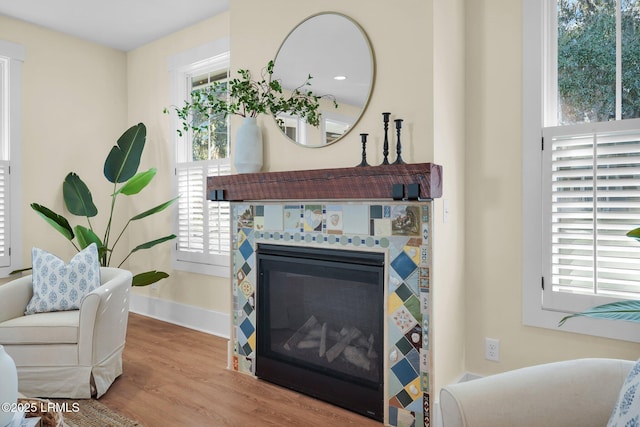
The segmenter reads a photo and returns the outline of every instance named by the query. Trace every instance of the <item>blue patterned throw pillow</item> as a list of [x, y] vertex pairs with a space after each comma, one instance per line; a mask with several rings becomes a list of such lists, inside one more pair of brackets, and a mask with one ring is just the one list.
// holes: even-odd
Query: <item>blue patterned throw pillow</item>
[[640, 427], [640, 360], [638, 360], [629, 373], [622, 387], [612, 414], [606, 427]]
[[84, 296], [100, 286], [100, 267], [96, 243], [92, 243], [73, 257], [68, 264], [53, 254], [38, 248], [32, 248], [32, 273], [33, 295], [25, 311], [25, 315], [44, 312], [72, 310], [79, 309]]

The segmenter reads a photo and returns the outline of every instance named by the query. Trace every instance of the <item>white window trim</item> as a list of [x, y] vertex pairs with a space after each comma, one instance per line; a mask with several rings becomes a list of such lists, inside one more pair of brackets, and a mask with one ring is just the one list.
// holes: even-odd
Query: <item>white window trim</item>
[[542, 261], [543, 249], [541, 236], [543, 227], [540, 211], [542, 200], [541, 170], [542, 166], [542, 129], [545, 123], [543, 116], [544, 90], [544, 77], [550, 73], [544, 73], [543, 55], [551, 44], [547, 38], [545, 28], [545, 14], [549, 12], [546, 1], [522, 0], [523, 43], [522, 76], [523, 85], [522, 152], [522, 303], [523, 322], [525, 325], [552, 329], [558, 331], [571, 332], [635, 342], [640, 342], [640, 324], [631, 322], [585, 318], [574, 318], [558, 328], [558, 322], [569, 313], [544, 309], [542, 305]]
[[[191, 70], [198, 66], [206, 67], [213, 61], [228, 60], [230, 45], [230, 39], [225, 37], [183, 52], [179, 53], [168, 58], [167, 65], [170, 77], [171, 104], [178, 106], [184, 104], [184, 99], [178, 99], [177, 94], [186, 93], [186, 82], [182, 77], [186, 69]], [[189, 262], [178, 260], [176, 247], [172, 244], [172, 268], [178, 270], [201, 274], [211, 275], [226, 278], [230, 278], [230, 254], [228, 257], [216, 256], [210, 265], [197, 262]], [[175, 131], [180, 125], [176, 114], [170, 114], [171, 147], [178, 147], [178, 136]], [[177, 149], [172, 149], [172, 164], [174, 171], [177, 165]], [[172, 180], [172, 194], [178, 194], [177, 181], [174, 176]], [[173, 212], [172, 224], [176, 227], [177, 221], [177, 207]]]
[[23, 46], [6, 41], [0, 40], [0, 55], [9, 59], [9, 70], [8, 135], [10, 143], [9, 149], [10, 161], [13, 168], [10, 178], [9, 194], [10, 198], [10, 231], [10, 266], [0, 268], [0, 277], [7, 277], [11, 271], [23, 268], [22, 253], [22, 185], [20, 173], [22, 162], [22, 66], [25, 59], [25, 50]]

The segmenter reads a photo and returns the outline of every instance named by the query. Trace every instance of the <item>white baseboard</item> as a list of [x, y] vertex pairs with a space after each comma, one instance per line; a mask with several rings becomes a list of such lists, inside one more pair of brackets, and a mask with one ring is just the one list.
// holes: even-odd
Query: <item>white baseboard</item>
[[130, 311], [139, 314], [210, 334], [229, 339], [230, 323], [230, 315], [225, 313], [218, 312], [198, 307], [152, 297], [131, 293], [130, 307]]

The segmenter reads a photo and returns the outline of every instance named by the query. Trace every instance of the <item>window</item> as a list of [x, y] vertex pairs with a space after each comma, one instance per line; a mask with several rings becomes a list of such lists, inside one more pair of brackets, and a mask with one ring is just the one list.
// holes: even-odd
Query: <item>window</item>
[[[640, 244], [624, 235], [640, 225], [640, 118], [640, 0], [548, 0], [537, 2], [523, 0], [523, 305], [524, 324], [554, 328], [563, 315], [622, 298], [640, 298]], [[574, 319], [561, 329], [640, 342], [638, 325], [617, 322], [615, 328], [605, 322], [589, 319]]]
[[14, 270], [22, 268], [21, 261], [21, 188], [18, 171], [21, 166], [21, 141], [22, 137], [21, 104], [21, 91], [22, 83], [21, 76], [22, 64], [24, 60], [24, 48], [16, 44], [0, 40], [0, 276], [4, 277]]
[[[173, 251], [173, 267], [182, 270], [225, 277], [229, 277], [230, 253], [230, 207], [228, 202], [217, 202], [206, 200], [206, 182], [208, 176], [229, 175], [231, 170], [229, 155], [228, 123], [225, 117], [209, 117], [203, 114], [192, 118], [194, 122], [200, 125], [200, 130], [184, 132], [181, 137], [175, 131], [178, 125], [177, 117], [172, 117], [173, 136], [175, 140], [175, 177], [174, 188], [179, 197], [175, 216], [176, 244]], [[192, 92], [217, 82], [227, 81], [229, 64], [228, 40], [218, 41], [179, 55], [170, 60], [170, 71], [172, 75], [172, 95], [174, 105], [181, 105], [190, 98]]]

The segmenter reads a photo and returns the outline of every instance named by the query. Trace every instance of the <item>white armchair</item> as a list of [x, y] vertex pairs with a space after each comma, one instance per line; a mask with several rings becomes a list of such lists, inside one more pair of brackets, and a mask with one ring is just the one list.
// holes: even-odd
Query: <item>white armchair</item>
[[129, 308], [129, 293], [132, 281], [132, 272], [115, 268], [101, 267], [101, 286], [85, 296], [79, 310], [61, 311], [24, 315], [25, 309], [32, 296], [32, 276], [25, 276], [0, 286], [0, 342], [17, 365], [19, 392], [31, 397], [69, 398], [89, 398], [93, 395], [99, 398], [105, 393], [112, 383], [122, 372], [122, 352], [124, 348]]
[[634, 361], [611, 359], [577, 359], [528, 367], [444, 387], [440, 393], [440, 404], [444, 427], [496, 427], [507, 426], [604, 427], [612, 413], [622, 386], [629, 372], [634, 365]]

